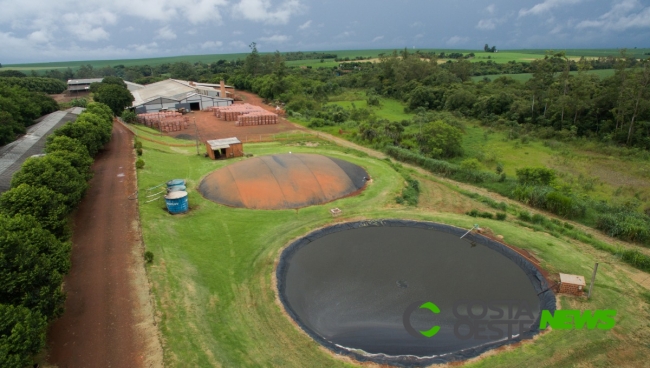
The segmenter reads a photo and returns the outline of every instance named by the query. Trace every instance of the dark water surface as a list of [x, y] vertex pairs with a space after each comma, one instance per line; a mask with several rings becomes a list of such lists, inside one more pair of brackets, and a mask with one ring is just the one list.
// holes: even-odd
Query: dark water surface
[[[281, 292], [288, 310], [308, 332], [332, 344], [351, 349], [359, 349], [372, 354], [429, 356], [435, 356], [492, 343], [507, 336], [508, 326], [504, 320], [523, 322], [527, 331], [540, 314], [540, 301], [530, 276], [515, 262], [485, 245], [446, 232], [414, 227], [374, 226], [348, 229], [320, 237], [285, 257], [280, 283], [284, 283]], [[476, 317], [465, 321], [478, 322], [478, 333], [467, 339], [460, 339], [453, 332], [459, 319], [454, 313], [454, 303], [463, 300], [478, 300], [491, 304], [492, 309], [475, 302], [470, 311]], [[414, 304], [416, 309], [407, 319], [415, 331], [425, 331], [436, 325], [440, 326], [440, 331], [431, 338], [409, 334], [404, 323], [405, 310]], [[416, 307], [425, 302], [432, 302], [441, 310], [438, 314]], [[457, 330], [464, 336], [472, 335], [468, 325], [460, 325]], [[467, 303], [463, 303], [457, 310], [461, 316], [467, 316]], [[504, 333], [500, 339], [497, 332], [486, 327], [488, 322]], [[513, 323], [511, 335], [519, 334], [519, 323]], [[499, 315], [497, 306], [503, 307], [503, 316]]]

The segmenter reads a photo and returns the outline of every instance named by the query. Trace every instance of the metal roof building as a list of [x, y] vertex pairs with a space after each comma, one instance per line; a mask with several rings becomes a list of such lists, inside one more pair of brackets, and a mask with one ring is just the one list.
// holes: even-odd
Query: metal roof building
[[131, 92], [134, 97], [133, 106], [137, 113], [143, 113], [156, 112], [161, 110], [185, 108], [187, 110], [203, 110], [213, 106], [227, 106], [232, 105], [234, 99], [220, 97], [221, 91], [215, 89], [207, 86], [200, 86], [193, 82], [171, 79], [161, 81], [147, 85], [140, 89]]
[[[103, 81], [103, 78], [91, 78], [87, 79], [76, 79], [68, 80], [67, 84], [68, 86], [68, 91], [75, 92], [88, 91], [91, 83], [99, 83]], [[145, 87], [142, 85], [127, 81], [124, 81], [130, 91], [134, 91], [140, 89]]]

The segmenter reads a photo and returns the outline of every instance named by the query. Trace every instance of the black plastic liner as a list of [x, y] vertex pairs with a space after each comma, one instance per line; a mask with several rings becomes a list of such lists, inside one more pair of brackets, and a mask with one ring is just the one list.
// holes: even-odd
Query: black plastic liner
[[[290, 260], [299, 249], [316, 240], [331, 234], [353, 229], [368, 227], [407, 227], [434, 230], [460, 237], [465, 234], [468, 230], [436, 223], [406, 220], [384, 219], [353, 222], [338, 224], [314, 231], [295, 241], [283, 250], [276, 272], [279, 297], [286, 311], [308, 335], [335, 353], [351, 357], [361, 362], [372, 362], [402, 367], [418, 367], [467, 360], [478, 356], [489, 350], [533, 338], [539, 332], [539, 316], [535, 321], [532, 328], [511, 339], [491, 342], [478, 346], [438, 356], [420, 357], [409, 355], [394, 356], [381, 354], [368, 354], [339, 346], [329, 341], [313, 331], [302, 322], [297, 314], [291, 307], [286, 294], [286, 277]], [[527, 276], [538, 297], [540, 310], [547, 310], [554, 312], [556, 308], [556, 299], [547, 282], [535, 266], [519, 254], [506, 246], [476, 233], [471, 232], [463, 238], [469, 242], [475, 242], [497, 252], [516, 264]]]

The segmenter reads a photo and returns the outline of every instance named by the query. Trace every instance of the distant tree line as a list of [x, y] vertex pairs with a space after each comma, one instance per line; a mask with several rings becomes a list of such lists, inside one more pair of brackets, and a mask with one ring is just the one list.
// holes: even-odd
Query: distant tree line
[[5, 368], [22, 368], [33, 363], [33, 357], [44, 347], [48, 323], [62, 314], [65, 297], [62, 288], [63, 278], [70, 268], [70, 230], [67, 219], [83, 196], [92, 173], [90, 168], [94, 157], [111, 138], [113, 114], [108, 106], [92, 102], [77, 119], [56, 130], [47, 140], [44, 157], [34, 157], [27, 159], [12, 180], [11, 189], [0, 196], [0, 309], [0, 361]]

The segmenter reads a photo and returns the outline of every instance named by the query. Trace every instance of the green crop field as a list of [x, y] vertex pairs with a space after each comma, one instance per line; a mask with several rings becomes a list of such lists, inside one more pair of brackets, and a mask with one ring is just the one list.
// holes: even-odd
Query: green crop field
[[[183, 62], [201, 62], [208, 63], [220, 60], [231, 60], [242, 59], [246, 57], [247, 53], [229, 54], [189, 55], [169, 57], [133, 59], [96, 60], [43, 63], [5, 64], [1, 68], [28, 71], [32, 70], [39, 71], [70, 68], [77, 69], [82, 65], [91, 65], [96, 68], [119, 65], [129, 66], [144, 65], [158, 65], [166, 63]], [[546, 50], [505, 50], [494, 53], [486, 53], [482, 50], [458, 49], [417, 49], [424, 52], [449, 53], [455, 52], [468, 53], [474, 52], [477, 56], [470, 60], [474, 62], [491, 60], [501, 64], [512, 60], [525, 62], [544, 57]], [[375, 58], [382, 54], [390, 55], [395, 49], [370, 49], [368, 50], [349, 50], [315, 51], [335, 54], [340, 58], [348, 58], [353, 59], [358, 56], [366, 58]], [[620, 55], [617, 49], [571, 49], [566, 51], [568, 56], [576, 58], [583, 56], [587, 57], [614, 56]], [[333, 67], [339, 64], [330, 59], [323, 63], [318, 60], [297, 60], [286, 62], [291, 66]], [[638, 57], [648, 56], [643, 54], [649, 52], [650, 49], [630, 49], [628, 54]], [[415, 49], [408, 49], [413, 53]]]
[[[532, 78], [532, 73], [523, 73], [519, 74], [500, 74], [481, 76], [475, 76], [471, 79], [476, 82], [486, 78], [493, 80], [499, 77], [506, 76], [522, 82], [525, 82]], [[593, 70], [587, 71], [587, 73], [597, 75], [602, 79], [614, 75], [615, 69], [601, 69], [599, 70]], [[573, 71], [569, 73], [575, 75], [579, 72]]]
[[[138, 171], [139, 193], [173, 178], [187, 179], [191, 211], [187, 214], [172, 216], [165, 212], [163, 201], [144, 203], [142, 195], [139, 206], [145, 247], [155, 255], [153, 263], [147, 268], [155, 301], [157, 324], [162, 335], [165, 365], [169, 367], [201, 366], [264, 367], [349, 367], [358, 364], [334, 357], [300, 330], [290, 321], [277, 301], [274, 279], [275, 266], [280, 250], [293, 239], [329, 223], [355, 219], [398, 218], [433, 221], [469, 228], [477, 221], [458, 210], [463, 206], [484, 209], [484, 205], [461, 194], [456, 184], [417, 172], [411, 172], [423, 185], [421, 201], [426, 207], [406, 207], [395, 204], [394, 198], [404, 186], [402, 176], [384, 161], [325, 141], [272, 143], [247, 144], [244, 149], [255, 156], [289, 152], [318, 153], [347, 160], [364, 167], [374, 180], [361, 195], [338, 200], [329, 204], [294, 210], [265, 211], [230, 208], [206, 200], [196, 191], [201, 178], [212, 171], [246, 158], [224, 161], [212, 161], [196, 154], [193, 148], [171, 147], [143, 140], [145, 168]], [[550, 272], [563, 272], [588, 275], [595, 261], [602, 263], [591, 300], [563, 296], [558, 299], [562, 309], [617, 309], [617, 326], [611, 331], [589, 330], [551, 331], [530, 342], [509, 348], [466, 365], [471, 367], [572, 366], [644, 366], [650, 353], [650, 327], [650, 293], [638, 284], [646, 275], [624, 264], [616, 258], [579, 242], [518, 225], [511, 216], [505, 221], [481, 219], [480, 225], [502, 235], [507, 243], [530, 250]], [[333, 207], [342, 208], [343, 215], [334, 220], [327, 210]], [[139, 134], [156, 136], [149, 132], [139, 130]]]

